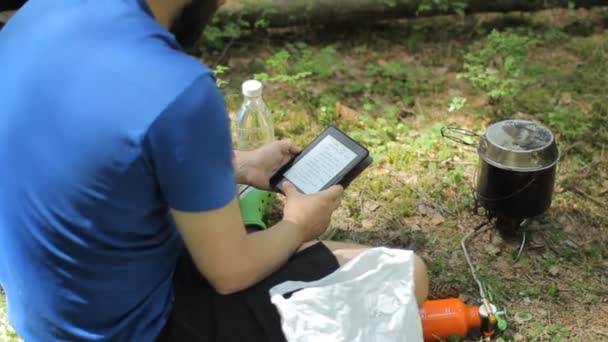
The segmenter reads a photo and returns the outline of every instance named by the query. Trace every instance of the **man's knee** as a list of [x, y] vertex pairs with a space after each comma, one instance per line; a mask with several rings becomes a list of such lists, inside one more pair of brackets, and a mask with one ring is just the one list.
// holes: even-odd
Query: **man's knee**
[[421, 306], [427, 300], [429, 291], [429, 283], [427, 269], [425, 263], [422, 258], [415, 254], [414, 268], [415, 293], [418, 305]]

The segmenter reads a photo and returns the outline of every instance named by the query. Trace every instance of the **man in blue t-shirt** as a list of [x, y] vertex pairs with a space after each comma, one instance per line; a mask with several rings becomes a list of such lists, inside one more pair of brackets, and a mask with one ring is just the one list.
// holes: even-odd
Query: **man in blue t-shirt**
[[[55, 0], [29, 0], [0, 32], [0, 282], [7, 295], [10, 322], [25, 341], [283, 341], [278, 314], [269, 301], [267, 290], [284, 280], [313, 280], [324, 276], [365, 249], [361, 246], [312, 242], [324, 232], [344, 190], [338, 186], [313, 195], [301, 195], [291, 184], [284, 184], [286, 199], [283, 220], [268, 230], [247, 234], [239, 210], [234, 182], [268, 190], [270, 176], [300, 150], [288, 141], [274, 142], [252, 152], [232, 152], [226, 107], [209, 68], [186, 53], [218, 6], [218, 1], [192, 0]], [[424, 298], [426, 289], [424, 266], [418, 261], [418, 299]]]

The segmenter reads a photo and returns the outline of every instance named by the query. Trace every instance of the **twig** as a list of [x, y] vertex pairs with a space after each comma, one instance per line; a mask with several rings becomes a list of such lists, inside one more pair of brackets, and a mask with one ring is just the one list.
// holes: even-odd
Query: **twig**
[[[406, 115], [413, 116], [418, 116], [418, 114], [412, 110], [408, 109], [404, 107], [400, 108], [400, 110], [400, 117], [405, 119]], [[402, 114], [407, 114], [405, 115], [401, 115]]]
[[222, 51], [220, 55], [216, 60], [213, 65], [213, 67], [214, 67], [220, 64], [226, 55], [229, 50], [232, 46], [236, 40], [236, 39], [234, 36], [226, 45]]
[[415, 192], [418, 196], [425, 200], [429, 202], [433, 207], [444, 215], [449, 215], [453, 214], [451, 211], [447, 209], [439, 203], [431, 199], [429, 195], [422, 192], [414, 187], [409, 188]]
[[547, 247], [556, 255], [560, 255], [559, 251], [553, 247], [552, 243], [545, 237], [543, 233], [540, 233], [540, 235], [544, 241]]
[[595, 334], [604, 336], [608, 337], [608, 332], [597, 329], [593, 329], [593, 331]]
[[578, 141], [565, 147], [562, 151], [562, 158], [563, 158], [569, 153], [571, 149], [580, 145], [583, 145], [583, 143], [582, 141]]
[[601, 202], [601, 201], [586, 193], [580, 189], [575, 186], [573, 186], [568, 189], [569, 190], [578, 195], [588, 200], [601, 207], [603, 207], [607, 205]]
[[523, 272], [522, 270], [522, 273], [529, 281], [534, 282], [534, 280], [527, 272]]

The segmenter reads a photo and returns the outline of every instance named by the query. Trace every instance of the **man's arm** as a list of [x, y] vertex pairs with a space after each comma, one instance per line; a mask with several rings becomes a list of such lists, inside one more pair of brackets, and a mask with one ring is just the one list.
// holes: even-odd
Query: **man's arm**
[[198, 269], [218, 292], [224, 294], [234, 293], [252, 286], [279, 268], [305, 242], [315, 239], [324, 232], [329, 224], [333, 211], [338, 207], [343, 189], [339, 186], [334, 186], [322, 192], [310, 195], [300, 194], [291, 183], [284, 183], [283, 188], [287, 197], [282, 221], [267, 230], [251, 234], [246, 233], [236, 198], [224, 208], [206, 212], [190, 213], [171, 210], [186, 245]]
[[240, 291], [257, 283], [279, 268], [305, 242], [315, 239], [324, 232], [329, 224], [333, 211], [338, 207], [343, 189], [337, 185], [317, 194], [307, 195], [301, 194], [291, 184], [287, 183], [282, 186], [287, 196], [283, 220], [267, 230], [250, 234], [245, 231], [236, 199], [223, 208], [207, 212], [191, 213], [172, 210], [173, 215], [187, 247], [198, 269], [219, 293], [228, 294]]
[[247, 171], [247, 165], [246, 160], [248, 159], [247, 156], [249, 152], [245, 151], [233, 150], [233, 163], [236, 183], [239, 184], [250, 185], [247, 176], [248, 172]]
[[[168, 106], [149, 129], [145, 144], [145, 156], [157, 178], [159, 188], [174, 217], [185, 244], [200, 272], [221, 293], [231, 293], [250, 287], [281, 266], [302, 243], [316, 238], [326, 229], [333, 211], [339, 204], [341, 188], [336, 187], [314, 195], [303, 195], [297, 192], [293, 186], [284, 188], [287, 198], [283, 222], [266, 231], [247, 235], [239, 210], [236, 195], [228, 117], [222, 97], [210, 76], [203, 75], [193, 83]], [[275, 149], [291, 143], [275, 142], [261, 151], [269, 151], [269, 155], [276, 156]], [[275, 163], [257, 163], [253, 160], [251, 164], [270, 165], [258, 173], [259, 177], [271, 174]], [[267, 153], [254, 154], [262, 159]], [[267, 185], [269, 177], [264, 177]]]
[[201, 272], [217, 291], [222, 294], [233, 293], [247, 288], [257, 283], [276, 270], [295, 252], [304, 241], [303, 229], [295, 224], [287, 221], [282, 221], [269, 229], [248, 235], [244, 228], [236, 198], [226, 207], [208, 212], [189, 213], [173, 210], [172, 213], [178, 226], [183, 239], [196, 265]]

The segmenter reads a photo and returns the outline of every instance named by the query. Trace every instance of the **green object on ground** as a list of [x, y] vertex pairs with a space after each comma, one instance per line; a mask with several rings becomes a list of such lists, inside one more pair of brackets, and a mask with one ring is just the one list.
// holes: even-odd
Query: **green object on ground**
[[497, 321], [497, 325], [499, 330], [504, 331], [507, 329], [508, 325], [506, 320], [500, 315], [496, 315]]
[[240, 196], [240, 206], [242, 219], [245, 225], [256, 225], [262, 228], [267, 228], [264, 218], [268, 210], [271, 206], [276, 197], [275, 193], [250, 187], [250, 188], [244, 191]]

